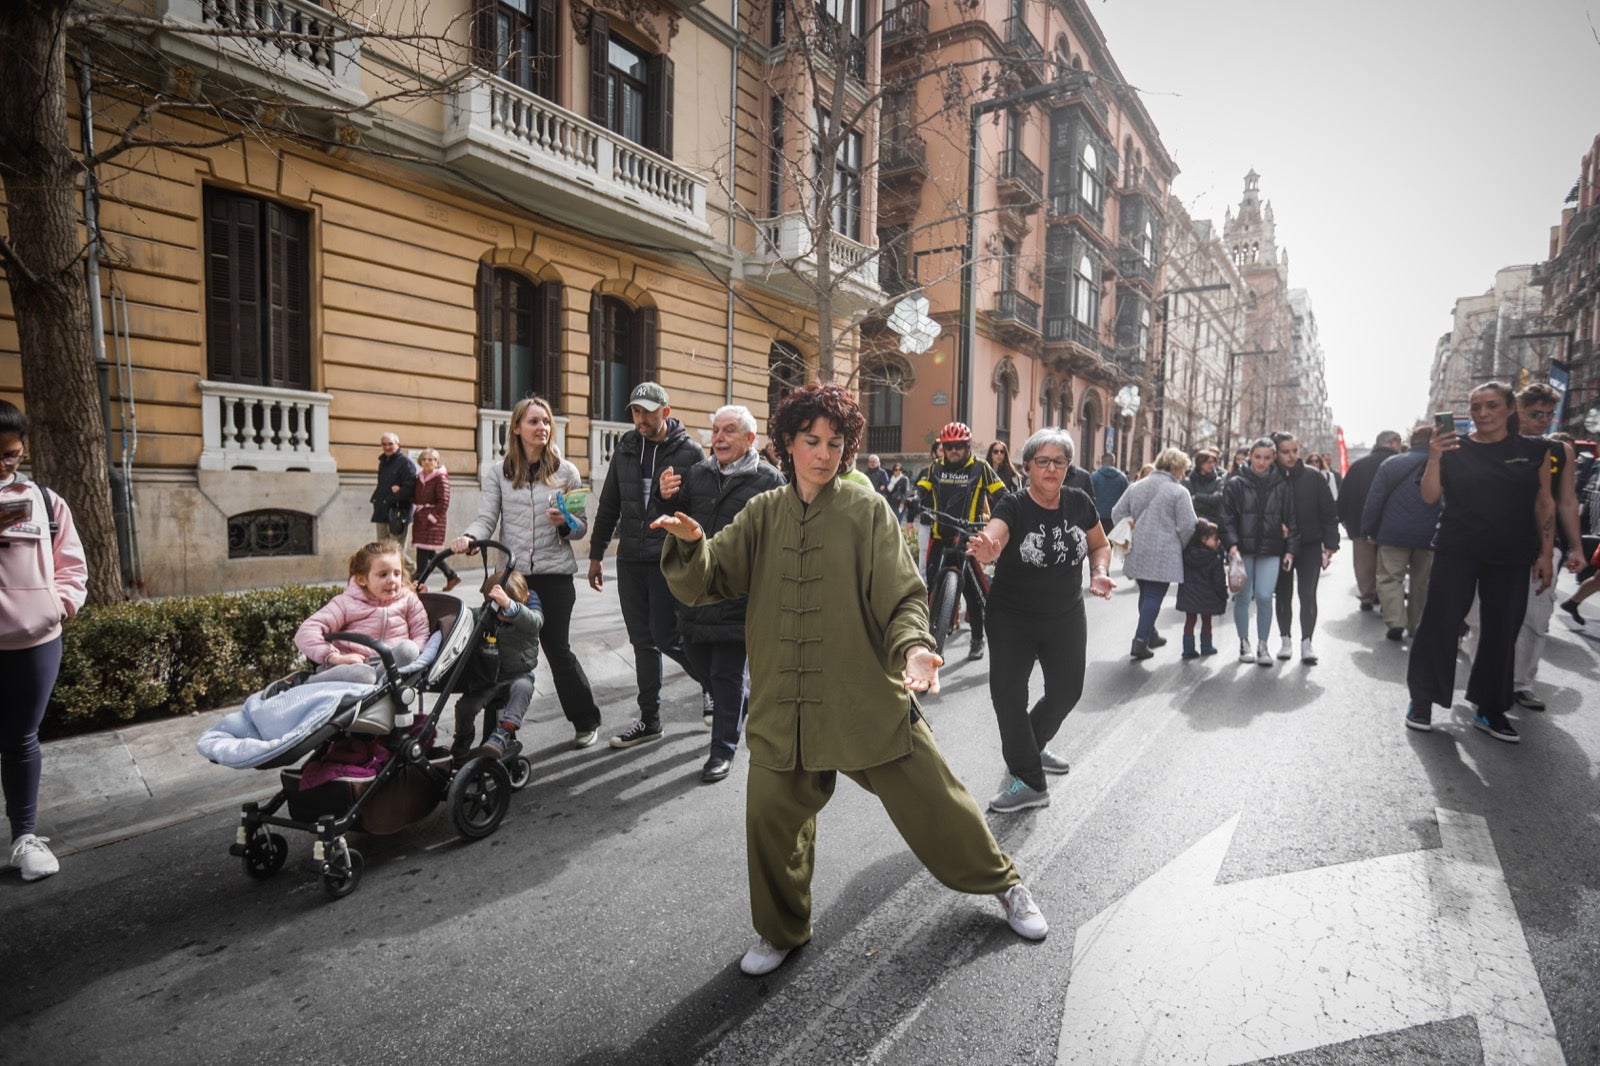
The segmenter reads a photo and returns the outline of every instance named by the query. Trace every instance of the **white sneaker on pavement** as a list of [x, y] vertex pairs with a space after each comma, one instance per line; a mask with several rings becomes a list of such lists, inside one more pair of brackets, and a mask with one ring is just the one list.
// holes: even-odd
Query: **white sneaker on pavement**
[[1255, 658], [1248, 640], [1240, 640], [1240, 648], [1239, 661], [1242, 663], [1253, 663]]
[[1311, 639], [1307, 638], [1301, 641], [1300, 648], [1300, 658], [1305, 665], [1314, 665], [1318, 663], [1318, 658], [1314, 650]]
[[56, 874], [59, 870], [59, 862], [47, 845], [48, 838], [42, 838], [30, 833], [17, 838], [13, 843], [10, 858], [10, 864], [21, 871], [22, 880], [28, 882], [36, 881]]
[[1292, 637], [1288, 635], [1284, 635], [1281, 639], [1280, 649], [1277, 655], [1277, 659], [1286, 661], [1292, 658], [1293, 650], [1293, 641]]
[[1048, 934], [1048, 924], [1027, 888], [1020, 883], [996, 896], [1005, 911], [1008, 923], [1014, 932], [1028, 940], [1041, 940]]
[[762, 937], [757, 943], [747, 950], [741, 959], [740, 968], [743, 973], [750, 976], [762, 976], [775, 970], [782, 964], [793, 949], [778, 949]]
[[1272, 666], [1273, 660], [1266, 641], [1259, 641], [1256, 646], [1255, 661], [1259, 666]]

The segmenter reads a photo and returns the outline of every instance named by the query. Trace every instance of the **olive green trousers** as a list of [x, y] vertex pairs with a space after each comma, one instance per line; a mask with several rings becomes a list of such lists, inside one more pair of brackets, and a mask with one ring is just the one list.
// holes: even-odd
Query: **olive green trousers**
[[912, 753], [883, 765], [860, 771], [771, 770], [751, 764], [748, 780], [746, 820], [748, 870], [753, 924], [758, 934], [780, 949], [797, 947], [811, 939], [811, 883], [815, 851], [816, 815], [830, 801], [839, 772], [878, 797], [897, 830], [929, 872], [950, 889], [971, 894], [999, 894], [1021, 881], [1012, 860], [1000, 850], [974, 798], [946, 765], [924, 721], [912, 723]]

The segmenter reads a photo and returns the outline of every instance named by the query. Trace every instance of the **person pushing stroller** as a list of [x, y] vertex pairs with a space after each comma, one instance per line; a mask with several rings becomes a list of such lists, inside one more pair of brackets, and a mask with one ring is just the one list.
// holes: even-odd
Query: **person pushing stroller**
[[[463, 692], [455, 705], [455, 730], [450, 752], [455, 763], [461, 765], [475, 753], [504, 758], [513, 753], [515, 739], [535, 692], [534, 673], [538, 662], [539, 640], [544, 618], [539, 598], [530, 591], [522, 574], [512, 570], [503, 585], [495, 583], [487, 592], [495, 613], [477, 647], [472, 650], [473, 661], [467, 665]], [[484, 742], [474, 750], [475, 721], [480, 711], [484, 713]], [[490, 715], [498, 707], [498, 720]]]

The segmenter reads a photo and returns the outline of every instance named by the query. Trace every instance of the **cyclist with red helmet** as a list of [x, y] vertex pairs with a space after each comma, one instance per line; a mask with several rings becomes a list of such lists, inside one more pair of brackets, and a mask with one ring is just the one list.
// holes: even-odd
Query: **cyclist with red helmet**
[[[945, 424], [939, 435], [942, 451], [941, 458], [930, 465], [916, 483], [917, 496], [920, 506], [980, 524], [987, 519], [991, 503], [1006, 491], [1004, 483], [988, 463], [971, 455], [971, 429], [961, 421]], [[968, 659], [981, 659], [984, 654], [984, 618], [981, 594], [972, 575], [968, 571], [964, 591], [972, 633]], [[937, 519], [932, 519], [930, 546], [926, 562], [926, 578], [930, 583], [943, 564], [945, 552], [954, 548], [954, 531], [943, 529]]]

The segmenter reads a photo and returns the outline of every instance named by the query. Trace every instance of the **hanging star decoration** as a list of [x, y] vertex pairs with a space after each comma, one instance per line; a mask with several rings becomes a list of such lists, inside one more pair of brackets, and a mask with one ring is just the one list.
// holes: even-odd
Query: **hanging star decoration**
[[929, 350], [942, 331], [941, 326], [929, 316], [929, 301], [922, 295], [911, 295], [898, 302], [887, 319], [888, 328], [900, 336], [899, 349], [904, 354], [922, 354]]

